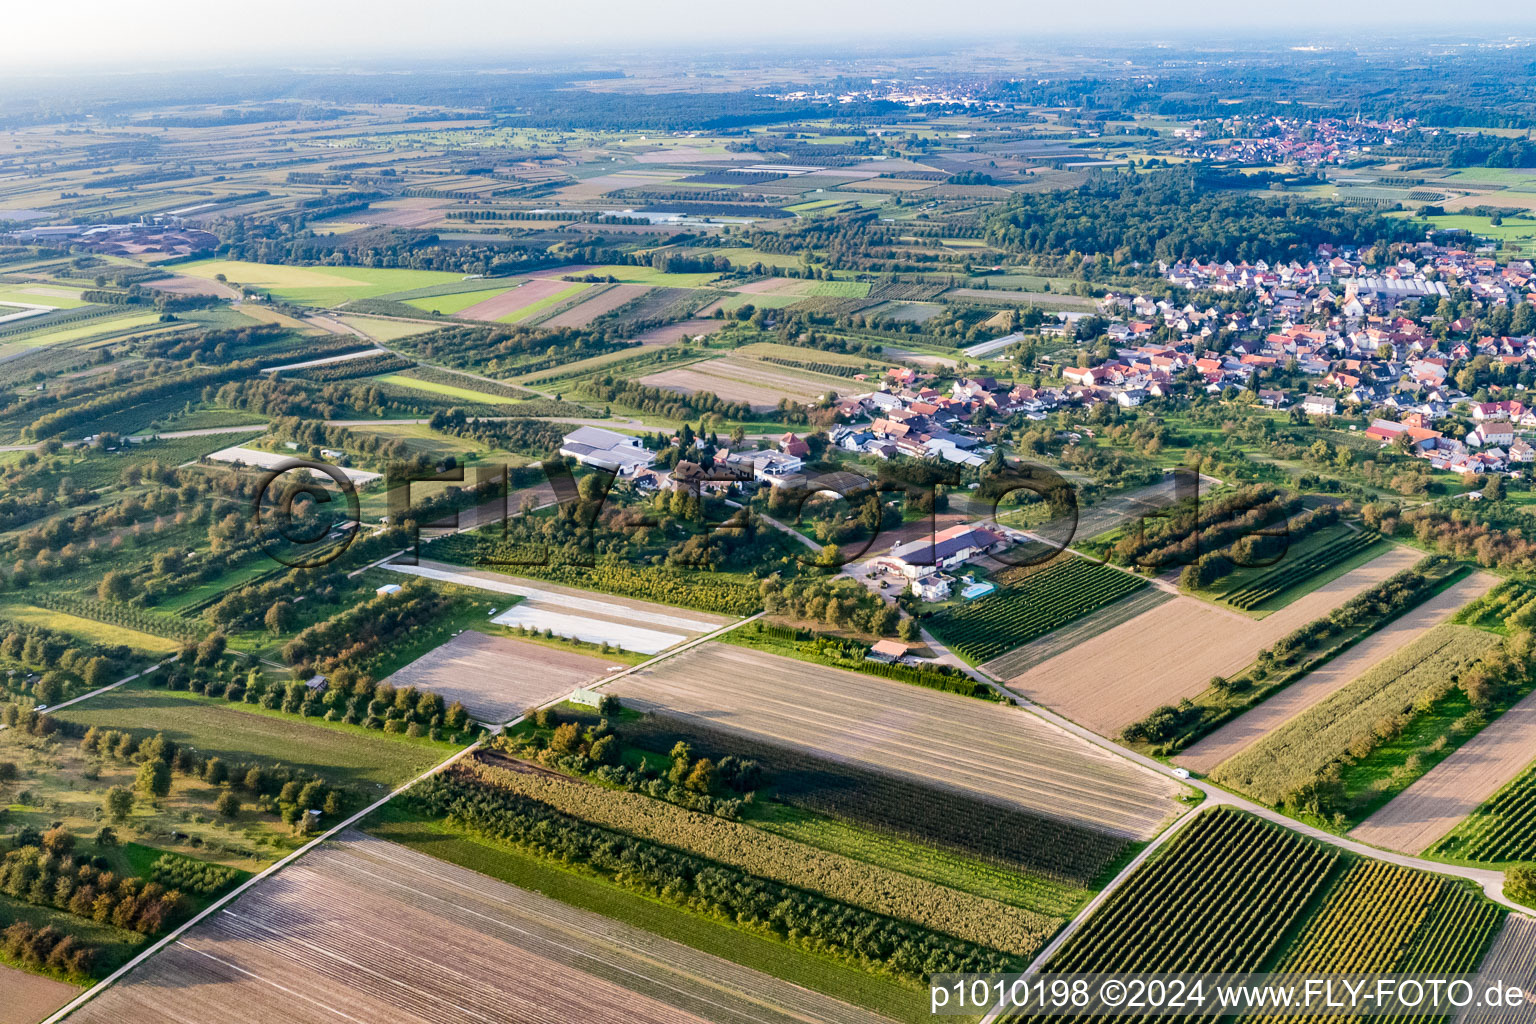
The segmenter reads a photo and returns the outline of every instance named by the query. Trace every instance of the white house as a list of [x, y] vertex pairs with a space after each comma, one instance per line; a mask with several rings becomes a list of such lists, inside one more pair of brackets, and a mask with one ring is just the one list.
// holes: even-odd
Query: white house
[[754, 479], [766, 481], [772, 486], [782, 486], [793, 481], [803, 471], [804, 463], [801, 457], [774, 450], [748, 451], [732, 454], [726, 460], [728, 465], [751, 473]]

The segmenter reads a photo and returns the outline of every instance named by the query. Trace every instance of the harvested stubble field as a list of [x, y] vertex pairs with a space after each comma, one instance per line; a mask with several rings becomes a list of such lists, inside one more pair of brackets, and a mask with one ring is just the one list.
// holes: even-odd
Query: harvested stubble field
[[1360, 641], [1350, 649], [1189, 747], [1176, 758], [1177, 764], [1204, 774], [1352, 681], [1371, 666], [1387, 658], [1451, 617], [1457, 609], [1486, 592], [1497, 579], [1489, 574], [1477, 573], [1465, 578], [1406, 615]]
[[1418, 855], [1450, 831], [1521, 772], [1536, 752], [1536, 692], [1520, 701], [1352, 831], [1351, 837], [1371, 844]]
[[1100, 751], [1024, 712], [968, 698], [811, 664], [727, 644], [705, 644], [619, 680], [611, 689], [642, 712], [652, 710], [775, 743], [811, 750], [832, 760], [898, 774], [1133, 839], [1150, 839], [1175, 811], [1176, 784]]
[[650, 934], [379, 839], [351, 834], [261, 884], [81, 1010], [76, 1019], [91, 1024], [160, 1024], [165, 1020], [217, 1020], [224, 1024], [334, 1024], [338, 1020], [386, 1024], [478, 1020], [552, 1024], [575, 1020], [597, 1024], [880, 1024], [883, 1018]]
[[849, 391], [851, 382], [843, 378], [780, 367], [733, 355], [692, 365], [686, 368], [663, 371], [640, 378], [640, 383], [689, 395], [700, 392], [712, 393], [727, 401], [748, 403], [758, 411], [774, 409], [783, 397], [802, 403], [813, 402], [826, 393]]
[[440, 694], [446, 701], [460, 701], [479, 722], [494, 723], [509, 721], [528, 707], [538, 705], [602, 677], [623, 665], [596, 657], [468, 630], [394, 673], [387, 681], [398, 688], [410, 686]]
[[1186, 596], [1179, 596], [1006, 681], [1008, 687], [1105, 736], [1113, 736], [1154, 709], [1203, 692], [1214, 675], [1231, 676], [1253, 662], [1259, 650], [1334, 609], [1359, 592], [1418, 562], [1420, 554], [1404, 547], [1393, 547], [1389, 552], [1332, 581], [1260, 621]]

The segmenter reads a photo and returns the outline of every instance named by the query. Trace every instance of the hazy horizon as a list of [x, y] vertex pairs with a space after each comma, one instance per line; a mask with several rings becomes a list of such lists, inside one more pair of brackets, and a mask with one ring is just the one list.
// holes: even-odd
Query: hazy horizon
[[429, 9], [395, 0], [317, 4], [272, 0], [257, 17], [182, 0], [151, 0], [131, 5], [88, 0], [65, 8], [33, 4], [7, 13], [14, 39], [45, 39], [51, 44], [7, 55], [8, 76], [97, 71], [186, 70], [233, 59], [239, 65], [292, 63], [335, 67], [360, 62], [464, 58], [477, 62], [579, 58], [587, 47], [592, 58], [637, 49], [685, 54], [695, 46], [726, 54], [761, 47], [832, 47], [846, 40], [868, 53], [921, 40], [929, 49], [987, 41], [1006, 47], [1062, 36], [1117, 45], [1140, 41], [1150, 45], [1237, 37], [1252, 43], [1310, 42], [1323, 46], [1357, 47], [1390, 38], [1500, 42], [1536, 32], [1536, 12], [1475, 14], [1428, 0], [1406, 0], [1394, 7], [1389, 27], [1338, 21], [1338, 5], [1309, 0], [1287, 5], [1283, 14], [1219, 9], [1183, 2], [1153, 8], [1123, 0], [1089, 0], [1069, 7], [980, 0], [958, 12], [913, 0], [891, 0], [872, 16], [867, 4], [827, 3], [822, 0], [780, 0], [769, 17], [722, 8], [701, 19], [696, 5], [664, 0], [641, 5], [599, 0], [583, 5], [578, 19], [569, 8], [527, 4], [506, 5], [484, 0], [446, 0]]

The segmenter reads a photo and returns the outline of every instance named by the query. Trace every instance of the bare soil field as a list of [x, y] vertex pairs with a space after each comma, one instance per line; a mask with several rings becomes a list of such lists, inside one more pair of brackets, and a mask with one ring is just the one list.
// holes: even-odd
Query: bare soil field
[[573, 327], [583, 327], [605, 314], [644, 294], [650, 289], [647, 285], [619, 284], [608, 288], [542, 322], [540, 326], [546, 328]]
[[1174, 598], [1174, 594], [1155, 586], [1147, 586], [1078, 620], [981, 665], [983, 671], [997, 678], [1014, 676], [1070, 650], [1091, 638], [1132, 620], [1153, 608]]
[[883, 354], [890, 359], [898, 361], [915, 363], [923, 366], [952, 368], [958, 365], [957, 360], [951, 358], [892, 347], [886, 347]]
[[387, 682], [398, 688], [410, 686], [439, 693], [445, 700], [462, 702], [476, 720], [493, 724], [509, 721], [525, 709], [543, 703], [604, 676], [623, 665], [601, 659], [502, 636], [495, 636], [468, 630], [394, 673]]
[[83, 1008], [74, 1019], [90, 1024], [162, 1024], [166, 1021], [217, 1021], [221, 1024], [338, 1024], [441, 1024], [448, 1021], [505, 1021], [523, 1024], [798, 1024], [881, 1024], [883, 1018], [659, 937], [382, 840], [352, 833], [265, 881]]
[[742, 294], [782, 294], [806, 296], [810, 295], [814, 282], [808, 280], [771, 277], [741, 285], [733, 290]]
[[1483, 1008], [1470, 1008], [1457, 1018], [1456, 1024], [1536, 1024], [1536, 920], [1517, 914], [1510, 914], [1479, 969], [1486, 976], [1519, 986], [1527, 998], [1521, 1007]]
[[1098, 749], [1022, 710], [888, 680], [829, 668], [723, 643], [708, 643], [617, 680], [609, 689], [635, 708], [691, 718], [712, 728], [736, 730], [761, 740], [815, 751], [821, 756], [974, 794], [986, 799], [1136, 839], [1151, 838], [1175, 811], [1176, 783]]
[[1179, 596], [1006, 681], [1009, 688], [1109, 738], [1157, 707], [1203, 692], [1213, 675], [1231, 676], [1251, 663], [1260, 649], [1325, 614], [1359, 592], [1416, 563], [1422, 554], [1396, 545], [1391, 550], [1260, 620], [1186, 596]]
[[1371, 667], [1446, 620], [1463, 605], [1487, 592], [1498, 580], [1489, 573], [1474, 573], [1349, 649], [1342, 654], [1194, 744], [1174, 759], [1179, 765], [1201, 773], [1210, 773], [1216, 766], [1344, 686]]
[[442, 221], [446, 210], [453, 205], [452, 201], [432, 198], [406, 198], [397, 200], [387, 200], [370, 204], [368, 209], [349, 215], [350, 219], [367, 224], [414, 228], [436, 224]]
[[1349, 833], [1350, 837], [1366, 843], [1417, 855], [1441, 838], [1536, 759], [1536, 692], [1524, 698]]
[[720, 330], [727, 321], [710, 319], [693, 318], [648, 329], [636, 335], [634, 339], [647, 346], [669, 346], [685, 337], [690, 338], [713, 333]]
[[455, 317], [462, 319], [493, 321], [513, 313], [533, 303], [557, 294], [570, 287], [570, 283], [554, 279], [531, 279], [498, 295], [460, 311]]
[[241, 295], [236, 289], [227, 284], [211, 279], [207, 280], [183, 276], [172, 276], [162, 279], [146, 282], [145, 287], [178, 295], [204, 295], [227, 299], [238, 299]]
[[774, 366], [728, 355], [686, 367], [641, 377], [640, 383], [688, 394], [702, 391], [713, 393], [728, 401], [746, 402], [759, 411], [775, 408], [782, 397], [803, 403], [811, 403], [829, 391], [848, 391], [852, 382], [839, 378]]
[[36, 1024], [73, 999], [81, 991], [77, 986], [31, 974], [0, 964], [0, 1024]]

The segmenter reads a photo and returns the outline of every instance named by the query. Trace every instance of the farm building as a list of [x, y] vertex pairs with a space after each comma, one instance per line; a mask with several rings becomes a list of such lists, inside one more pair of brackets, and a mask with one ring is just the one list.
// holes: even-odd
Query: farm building
[[804, 466], [803, 458], [780, 451], [766, 450], [736, 453], [729, 456], [726, 461], [729, 467], [750, 473], [754, 479], [766, 481], [776, 487], [799, 481], [799, 476]]
[[999, 550], [1008, 544], [1007, 538], [984, 528], [961, 524], [935, 534], [932, 538], [923, 538], [899, 546], [877, 560], [877, 564], [901, 573], [915, 581], [936, 569], [951, 569], [979, 555]]
[[886, 639], [882, 639], [873, 644], [865, 660], [887, 663], [897, 662], [905, 658], [908, 652], [908, 646], [900, 641]]
[[621, 476], [630, 476], [654, 461], [654, 455], [643, 447], [637, 438], [596, 427], [582, 426], [564, 437], [559, 451], [561, 455], [576, 459], [581, 464], [616, 472]]

